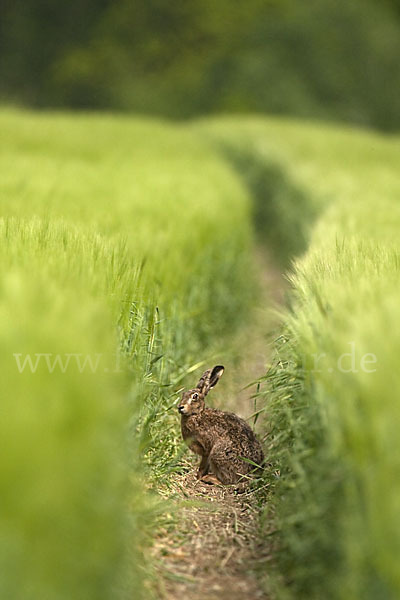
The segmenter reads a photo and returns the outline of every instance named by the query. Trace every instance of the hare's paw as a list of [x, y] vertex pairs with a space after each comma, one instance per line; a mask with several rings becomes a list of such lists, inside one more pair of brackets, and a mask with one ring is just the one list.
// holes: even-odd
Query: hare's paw
[[221, 481], [214, 475], [212, 474], [208, 474], [201, 477], [201, 482], [202, 482], [213, 485], [222, 485]]

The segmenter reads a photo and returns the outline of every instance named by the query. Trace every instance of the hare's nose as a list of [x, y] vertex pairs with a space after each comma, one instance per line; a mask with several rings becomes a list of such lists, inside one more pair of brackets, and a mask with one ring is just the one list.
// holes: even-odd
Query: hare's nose
[[178, 409], [179, 413], [183, 414], [184, 410], [184, 406], [180, 405], [179, 404]]

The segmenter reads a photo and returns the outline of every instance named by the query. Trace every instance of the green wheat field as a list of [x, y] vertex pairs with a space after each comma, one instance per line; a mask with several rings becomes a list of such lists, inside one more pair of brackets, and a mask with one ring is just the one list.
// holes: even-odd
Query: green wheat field
[[143, 118], [83, 113], [32, 112], [3, 108], [0, 112], [0, 356], [2, 379], [0, 434], [0, 598], [6, 600], [127, 600], [153, 597], [151, 548], [160, 513], [172, 508], [157, 492], [180, 467], [183, 450], [176, 411], [180, 391], [203, 366], [222, 359], [234, 366], [247, 349], [237, 342], [250, 323], [260, 290], [260, 276], [254, 252], [264, 249], [288, 280], [285, 305], [280, 307], [280, 323], [272, 338], [271, 361], [259, 374], [258, 406], [268, 464], [263, 478], [269, 492], [260, 495], [263, 520], [275, 519], [277, 543], [266, 592], [279, 599], [393, 600], [400, 597], [400, 370], [400, 331], [397, 320], [400, 315], [400, 138], [318, 123], [278, 118], [212, 118], [177, 124]]

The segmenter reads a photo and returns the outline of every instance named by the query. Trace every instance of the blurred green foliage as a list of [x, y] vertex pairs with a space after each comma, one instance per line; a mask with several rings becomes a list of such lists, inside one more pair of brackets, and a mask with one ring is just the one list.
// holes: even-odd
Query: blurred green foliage
[[[251, 244], [250, 203], [246, 190], [212, 145], [205, 142], [199, 132], [152, 121], [111, 116], [32, 113], [9, 109], [0, 111], [0, 271], [0, 369], [3, 379], [0, 427], [0, 598], [6, 600], [101, 600], [151, 597], [142, 583], [147, 562], [144, 555], [156, 508], [144, 462], [151, 465], [153, 479], [160, 479], [175, 467], [181, 446], [178, 415], [173, 406], [185, 376], [198, 363], [226, 350], [225, 341], [246, 321], [254, 283], [249, 265]], [[38, 354], [46, 354], [54, 366], [57, 358], [67, 366], [50, 368], [42, 359], [37, 371], [19, 369], [15, 354], [24, 362], [29, 355], [34, 363]], [[90, 358], [94, 368], [80, 368], [74, 357]]]
[[[275, 496], [265, 504], [266, 521], [275, 520], [279, 537], [277, 590], [269, 595], [284, 600], [294, 599], [331, 600], [392, 600], [400, 597], [398, 558], [400, 550], [400, 518], [399, 441], [400, 417], [398, 356], [400, 352], [400, 330], [396, 327], [399, 304], [400, 150], [399, 137], [281, 119], [229, 118], [206, 121], [207, 132], [225, 145], [246, 151], [239, 172], [252, 182], [255, 201], [276, 204], [276, 210], [265, 211], [266, 221], [258, 223], [274, 243], [282, 222], [291, 239], [279, 236], [281, 254], [296, 252], [297, 257], [290, 272], [289, 307], [282, 312], [283, 326], [275, 342], [275, 354], [260, 392], [260, 400], [264, 400], [268, 426], [266, 454], [275, 472], [268, 475]], [[273, 176], [264, 197], [256, 191], [271, 168], [282, 176]], [[298, 220], [297, 235], [286, 218], [292, 210]], [[251, 165], [247, 148], [250, 144], [256, 161]], [[309, 247], [300, 257], [301, 242], [304, 248], [304, 233]]]
[[398, 128], [400, 123], [400, 13], [396, 0], [309, 0], [305, 3], [288, 0], [262, 0], [234, 1], [188, 0], [174, 4], [163, 0], [88, 0], [57, 4], [42, 0], [4, 0], [0, 25], [0, 97], [3, 101], [25, 103], [40, 106], [131, 110], [174, 117], [186, 117], [218, 111], [288, 113], [303, 116], [342, 120], [389, 130]]

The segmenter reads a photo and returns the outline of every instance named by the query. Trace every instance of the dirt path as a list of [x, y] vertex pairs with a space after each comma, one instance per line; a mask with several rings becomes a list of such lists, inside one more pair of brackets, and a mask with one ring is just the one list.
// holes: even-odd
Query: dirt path
[[[180, 475], [175, 475], [170, 488], [163, 493], [174, 505], [170, 521], [160, 528], [153, 549], [157, 573], [157, 596], [166, 600], [184, 599], [189, 600], [246, 600], [251, 598], [268, 600], [261, 581], [268, 571], [268, 563], [271, 559], [271, 546], [264, 544], [268, 525], [263, 525], [263, 540], [261, 536], [259, 501], [259, 492], [248, 490], [240, 495], [228, 487], [213, 486], [197, 481], [195, 477], [197, 458], [187, 454]], [[283, 278], [260, 251], [256, 257], [258, 271], [261, 276], [261, 290], [260, 305], [256, 308], [253, 322], [243, 334], [243, 346], [247, 350], [234, 379], [234, 387], [238, 390], [264, 373], [267, 361], [271, 331], [276, 323], [271, 315], [271, 306], [283, 301]], [[225, 402], [223, 408], [232, 411], [247, 419], [253, 411], [253, 405], [249, 398], [255, 390], [247, 389], [235, 394], [231, 402]]]
[[180, 519], [172, 536], [167, 530], [161, 531], [154, 547], [155, 554], [159, 561], [159, 587], [160, 597], [168, 599], [209, 600], [219, 599], [242, 600], [249, 598], [266, 598], [258, 580], [257, 573], [270, 558], [263, 547], [258, 543], [259, 523], [258, 510], [254, 505], [251, 493], [235, 494], [228, 489], [200, 483], [194, 477], [194, 464], [190, 464], [190, 472], [176, 478], [176, 494], [187, 499], [181, 509]]

